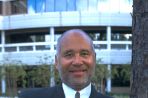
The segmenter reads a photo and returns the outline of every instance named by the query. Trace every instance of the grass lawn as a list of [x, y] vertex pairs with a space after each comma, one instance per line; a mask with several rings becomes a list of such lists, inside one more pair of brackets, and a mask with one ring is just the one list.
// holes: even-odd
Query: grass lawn
[[113, 95], [113, 98], [131, 98], [127, 95]]
[[112, 96], [114, 98], [129, 98], [131, 97], [127, 94], [109, 94], [109, 96]]

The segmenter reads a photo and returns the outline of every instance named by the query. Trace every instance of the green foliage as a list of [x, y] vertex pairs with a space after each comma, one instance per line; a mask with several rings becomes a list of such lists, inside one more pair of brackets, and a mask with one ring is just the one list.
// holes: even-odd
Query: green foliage
[[15, 96], [18, 89], [17, 85], [18, 81], [21, 81], [22, 82], [22, 86], [25, 87], [26, 81], [25, 79], [26, 73], [24, 69], [24, 66], [23, 65], [13, 64], [5, 64], [1, 66], [0, 75], [1, 73], [1, 78], [6, 80], [6, 84], [7, 88], [6, 91], [7, 89], [7, 95], [11, 96]]
[[118, 66], [120, 65], [116, 66], [113, 66], [112, 69], [112, 75], [114, 78], [114, 76], [118, 77], [122, 77], [124, 79], [122, 80], [129, 81], [130, 81], [131, 71], [131, 65], [127, 64], [127, 65]]
[[26, 82], [25, 77], [26, 77], [26, 73], [23, 66], [15, 65], [12, 64], [8, 66], [4, 66], [5, 70], [5, 74], [8, 81], [12, 81], [16, 83], [19, 79], [20, 81], [21, 79], [23, 87], [25, 87]]
[[[57, 84], [61, 83], [61, 81], [58, 72], [55, 68], [53, 64], [52, 66], [53, 70], [51, 70], [51, 65], [47, 65], [45, 62], [44, 64], [41, 60], [41, 65], [37, 66], [34, 66], [28, 67], [22, 64], [4, 64], [4, 65], [0, 67], [0, 77], [2, 78], [4, 77], [6, 79], [7, 83], [7, 87], [12, 89], [10, 92], [13, 92], [18, 89], [17, 88], [18, 84], [20, 84], [22, 88], [29, 87], [31, 86], [28, 85], [32, 85], [31, 87], [44, 87], [49, 86], [50, 82], [50, 78], [53, 74], [54, 75], [55, 83]], [[105, 81], [108, 77], [112, 76], [112, 79], [115, 76], [123, 76], [125, 80], [129, 80], [130, 79], [131, 69], [130, 65], [124, 65], [122, 66], [122, 70], [120, 71], [120, 75], [119, 74], [118, 68], [113, 66], [112, 67], [111, 74], [107, 68], [107, 65], [100, 64], [100, 62], [102, 61], [98, 60], [96, 66], [94, 75], [92, 79], [92, 82], [96, 87], [98, 89], [102, 92], [102, 88], [105, 87]], [[31, 84], [30, 83], [31, 80]], [[14, 89], [12, 88], [16, 88]], [[54, 72], [51, 72], [52, 71]]]
[[101, 62], [100, 58], [99, 60], [97, 60], [95, 71], [94, 75], [92, 79], [92, 83], [95, 85], [96, 89], [102, 92], [103, 93], [105, 93], [105, 81], [110, 75], [110, 74], [107, 68], [107, 65], [99, 64]]
[[36, 86], [44, 87], [49, 86], [50, 80], [50, 72], [49, 65], [41, 65], [37, 67], [35, 67], [30, 71], [27, 73], [27, 78], [29, 78], [33, 83], [33, 88], [36, 84]]
[[55, 82], [56, 84], [60, 84], [61, 82], [61, 80], [58, 72], [55, 68], [54, 70], [54, 74]]
[[112, 78], [114, 78], [114, 76], [119, 76], [117, 68], [114, 66], [112, 66], [112, 71], [111, 72], [112, 76], [111, 74]]
[[11, 96], [15, 96], [17, 92], [18, 88], [19, 90], [18, 86], [19, 84], [19, 87], [23, 87], [24, 88], [29, 87], [30, 83], [28, 86], [29, 81], [33, 82], [33, 87], [38, 87], [36, 86], [42, 87], [49, 86], [50, 76], [50, 72], [49, 65], [42, 65], [34, 67], [33, 68], [32, 70], [28, 71], [28, 67], [24, 65], [10, 64], [6, 64], [0, 67], [0, 77], [5, 79], [6, 81], [7, 91], [7, 95]]
[[124, 65], [122, 71], [121, 72], [121, 76], [123, 76], [124, 80], [129, 80], [130, 82], [131, 70], [131, 66], [129, 65]]
[[109, 75], [109, 71], [108, 73], [107, 66], [106, 65], [98, 64], [96, 64], [95, 73], [94, 77], [92, 78], [93, 82], [97, 83], [98, 81], [102, 82], [100, 81], [103, 80], [103, 79], [108, 77]]

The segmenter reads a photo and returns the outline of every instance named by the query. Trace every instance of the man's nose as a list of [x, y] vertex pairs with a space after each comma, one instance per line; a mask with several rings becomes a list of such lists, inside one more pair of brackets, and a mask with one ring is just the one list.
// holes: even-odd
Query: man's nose
[[82, 59], [80, 55], [78, 54], [74, 56], [76, 57], [73, 58], [73, 60], [72, 64], [74, 65], [77, 65], [78, 66], [82, 64]]

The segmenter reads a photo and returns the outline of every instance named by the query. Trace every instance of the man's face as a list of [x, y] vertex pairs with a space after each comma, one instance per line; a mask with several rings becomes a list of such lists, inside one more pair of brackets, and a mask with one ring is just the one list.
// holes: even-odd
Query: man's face
[[74, 89], [81, 89], [88, 85], [90, 83], [92, 75], [93, 75], [95, 66], [95, 55], [94, 51], [93, 51], [89, 41], [87, 38], [79, 34], [72, 34], [67, 37], [67, 36], [63, 39], [61, 43], [61, 47], [59, 51], [59, 53], [56, 57], [56, 67], [58, 70], [60, 75], [63, 82]]

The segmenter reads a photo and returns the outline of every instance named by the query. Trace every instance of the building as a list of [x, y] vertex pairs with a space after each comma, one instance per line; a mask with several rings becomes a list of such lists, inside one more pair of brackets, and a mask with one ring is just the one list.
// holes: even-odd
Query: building
[[[97, 58], [100, 59], [102, 64], [107, 64], [110, 71], [112, 65], [117, 64], [131, 64], [131, 39], [132, 35], [131, 31], [132, 21], [132, 4], [133, 0], [0, 0], [0, 33], [0, 60], [2, 64], [21, 61], [22, 63], [30, 65], [39, 65], [39, 60], [45, 60], [45, 57], [48, 57], [45, 62], [48, 63], [54, 63], [54, 57], [56, 46], [56, 41], [63, 31], [73, 28], [80, 28], [93, 35], [93, 37], [95, 48], [97, 54]], [[111, 90], [111, 81], [112, 80], [108, 79], [107, 84], [107, 91], [110, 92]], [[1, 82], [4, 93], [5, 91], [5, 82], [2, 78]]]

